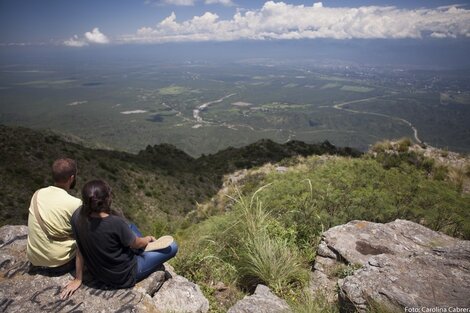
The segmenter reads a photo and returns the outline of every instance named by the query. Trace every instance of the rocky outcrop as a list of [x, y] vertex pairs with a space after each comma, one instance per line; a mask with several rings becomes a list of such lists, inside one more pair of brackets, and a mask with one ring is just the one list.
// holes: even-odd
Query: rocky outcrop
[[183, 313], [190, 312], [203, 313], [208, 311], [209, 307], [209, 303], [207, 299], [203, 297], [199, 286], [189, 281], [185, 278], [177, 275], [174, 272], [170, 274], [172, 276], [154, 296], [153, 300], [157, 308], [165, 308], [165, 311], [172, 312], [179, 312]]
[[268, 287], [264, 285], [258, 285], [253, 295], [247, 296], [245, 297], [228, 310], [228, 313], [286, 313], [291, 312], [286, 302], [278, 297], [272, 293]]
[[0, 312], [132, 312], [193, 312], [202, 313], [207, 312], [209, 307], [208, 302], [201, 292], [198, 286], [175, 273], [169, 265], [165, 265], [166, 269], [156, 272], [130, 289], [113, 290], [89, 280], [69, 299], [61, 300], [59, 296], [62, 287], [73, 278], [70, 274], [54, 277], [30, 271], [30, 265], [26, 257], [27, 226], [5, 226], [0, 228]]
[[[470, 241], [459, 240], [431, 230], [418, 224], [403, 220], [397, 220], [390, 223], [382, 224], [360, 221], [353, 221], [347, 224], [334, 227], [325, 232], [318, 249], [312, 282], [313, 290], [320, 290], [325, 286], [330, 287], [337, 283], [339, 287], [339, 299], [341, 311], [346, 312], [357, 310], [364, 312], [372, 305], [378, 304], [403, 311], [405, 307], [412, 308], [429, 308], [470, 307]], [[330, 290], [330, 295], [335, 291]]]

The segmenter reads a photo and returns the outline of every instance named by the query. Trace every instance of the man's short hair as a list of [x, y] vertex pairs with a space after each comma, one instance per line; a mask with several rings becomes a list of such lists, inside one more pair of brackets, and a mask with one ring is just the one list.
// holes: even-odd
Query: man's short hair
[[63, 158], [55, 160], [52, 166], [52, 175], [54, 182], [61, 183], [65, 183], [72, 175], [76, 175], [77, 173], [77, 165], [75, 160], [67, 158]]

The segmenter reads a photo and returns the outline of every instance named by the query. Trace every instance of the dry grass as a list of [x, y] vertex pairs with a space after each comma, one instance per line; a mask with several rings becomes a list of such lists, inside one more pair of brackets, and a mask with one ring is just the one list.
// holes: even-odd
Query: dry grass
[[383, 140], [374, 144], [371, 149], [372, 149], [373, 152], [378, 152], [376, 153], [383, 152], [393, 149], [393, 146], [390, 140]]

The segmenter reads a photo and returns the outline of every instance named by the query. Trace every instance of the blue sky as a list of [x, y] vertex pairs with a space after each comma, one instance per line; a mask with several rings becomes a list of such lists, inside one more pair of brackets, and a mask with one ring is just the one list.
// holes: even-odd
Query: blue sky
[[[0, 0], [0, 44], [5, 45], [15, 43], [55, 45], [63, 45], [76, 48], [92, 45], [142, 43], [158, 44], [164, 42], [262, 40], [285, 39], [285, 40], [327, 38], [338, 39], [398, 39], [447, 38], [470, 41], [470, 5], [462, 1], [419, 1], [415, 0], [393, 1], [345, 1], [338, 0], [324, 1], [313, 9], [314, 1], [287, 0], [282, 3], [278, 1], [218, 0], [102, 0], [98, 1], [82, 0]], [[366, 8], [361, 11], [356, 11], [359, 7]], [[455, 4], [455, 7], [441, 8]]]

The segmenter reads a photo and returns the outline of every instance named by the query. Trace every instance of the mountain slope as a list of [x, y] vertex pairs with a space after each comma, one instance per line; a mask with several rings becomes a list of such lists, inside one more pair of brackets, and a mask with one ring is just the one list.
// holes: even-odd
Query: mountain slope
[[77, 141], [70, 142], [68, 138], [50, 132], [38, 131], [20, 127], [9, 127], [0, 125], [0, 225], [20, 223], [26, 223], [30, 198], [36, 189], [51, 184], [50, 167], [54, 159], [61, 157], [69, 157], [77, 160], [79, 171], [77, 189], [72, 194], [79, 195], [78, 191], [85, 182], [94, 178], [102, 178], [109, 182], [113, 189], [114, 199], [114, 207], [121, 209], [128, 217], [138, 223], [144, 229], [158, 234], [165, 231], [169, 221], [183, 222], [182, 216], [194, 209], [196, 204], [210, 199], [220, 188], [223, 175], [234, 170], [251, 167], [297, 155], [306, 155], [316, 153], [338, 153], [344, 155], [360, 155], [356, 150], [337, 148], [327, 143], [312, 145], [296, 142], [291, 142], [284, 145], [265, 140], [238, 149], [230, 148], [211, 155], [196, 159], [168, 144], [150, 146], [136, 155], [123, 152], [86, 148]]
[[[226, 176], [224, 186], [210, 202], [200, 204], [187, 218], [197, 222], [178, 233], [180, 252], [174, 263], [176, 269], [200, 285], [211, 303], [214, 312], [223, 312], [234, 303], [224, 300], [236, 298], [239, 292], [252, 292], [258, 283], [268, 285], [280, 296], [304, 309], [298, 312], [337, 312], [337, 308], [324, 303], [324, 299], [312, 299], [302, 293], [306, 286], [312, 282], [321, 285], [320, 290], [324, 291], [323, 281], [315, 281], [309, 274], [313, 268], [323, 268], [316, 257], [322, 247], [318, 246], [324, 231], [332, 227], [355, 220], [386, 223], [400, 218], [415, 222], [437, 231], [466, 240], [470, 239], [470, 196], [452, 176], [444, 173], [442, 166], [425, 157], [423, 152], [416, 152], [407, 145], [401, 144], [399, 152], [390, 144], [391, 150], [367, 154], [359, 158], [325, 155], [293, 158], [276, 164], [267, 164], [261, 167], [236, 172]], [[330, 275], [341, 279], [357, 270], [355, 263], [347, 264], [332, 268]], [[361, 242], [353, 240], [348, 248], [356, 253], [361, 250]], [[440, 241], [431, 241], [426, 248], [439, 250]], [[330, 265], [336, 253], [325, 254], [324, 262]], [[379, 249], [363, 252], [369, 257], [380, 253]], [[318, 309], [305, 307], [309, 303]], [[218, 310], [222, 302], [225, 307]]]

